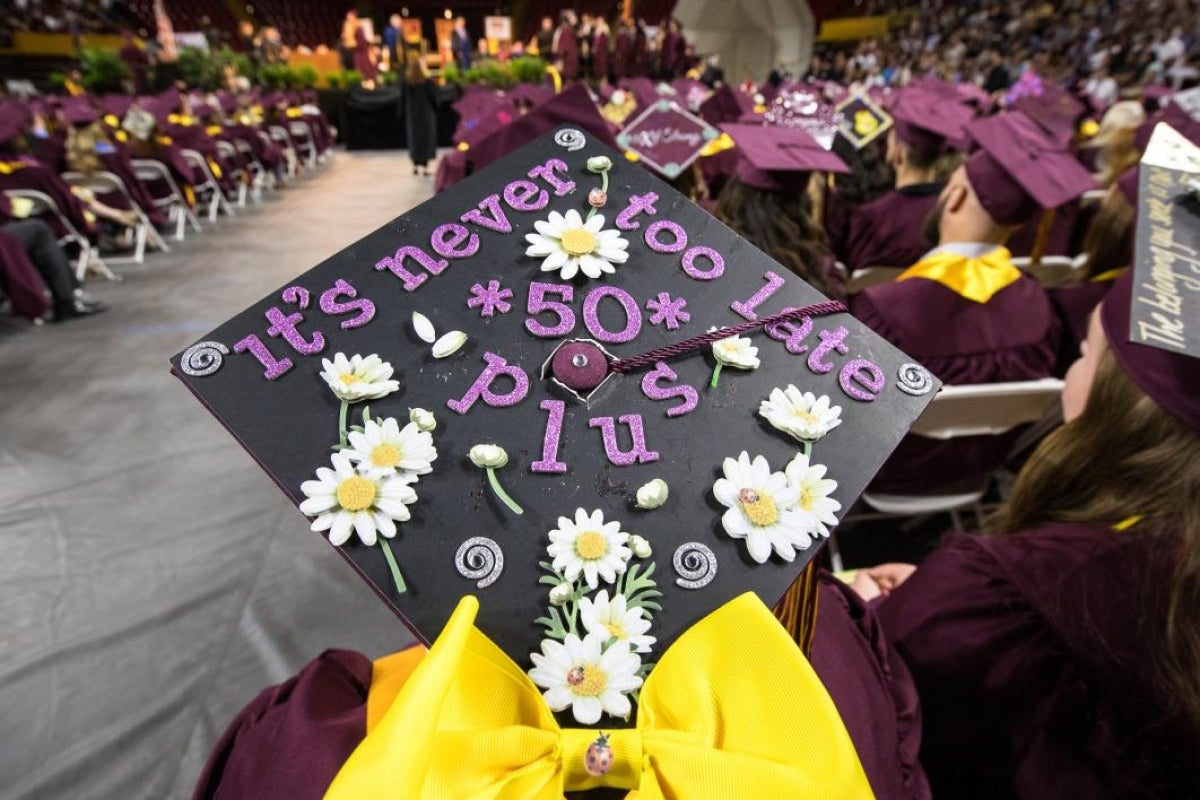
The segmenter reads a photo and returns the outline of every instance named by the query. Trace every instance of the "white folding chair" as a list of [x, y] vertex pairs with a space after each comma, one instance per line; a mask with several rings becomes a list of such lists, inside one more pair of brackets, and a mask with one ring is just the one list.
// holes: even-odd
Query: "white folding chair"
[[874, 266], [857, 269], [850, 275], [846, 282], [846, 291], [848, 295], [856, 294], [871, 286], [894, 281], [906, 268]]
[[202, 176], [203, 180], [192, 186], [198, 198], [207, 198], [208, 208], [207, 214], [210, 224], [215, 224], [218, 213], [223, 212], [228, 216], [235, 216], [234, 211], [226, 199], [209, 166], [203, 155], [197, 151], [190, 149], [182, 149], [181, 153], [194, 172]]
[[11, 198], [22, 198], [31, 203], [30, 216], [54, 216], [66, 232], [58, 241], [60, 246], [75, 245], [80, 249], [75, 268], [76, 280], [82, 283], [86, 276], [89, 265], [101, 275], [111, 281], [118, 281], [122, 279], [113, 273], [90, 242], [61, 211], [54, 200], [43, 192], [29, 189], [7, 189], [6, 194]]
[[[1041, 421], [1054, 413], [1060, 402], [1064, 382], [1053, 377], [1031, 381], [953, 386], [944, 386], [912, 427], [911, 433], [931, 439], [945, 441], [962, 437], [1002, 435], [1021, 425]], [[963, 530], [959, 511], [973, 507], [978, 518], [982, 516], [980, 503], [987, 488], [986, 485], [975, 491], [930, 495], [909, 495], [863, 492], [862, 501], [877, 513], [854, 515], [858, 519], [886, 517], [903, 518], [949, 513], [955, 530]], [[835, 531], [830, 540], [830, 557], [835, 572], [843, 569]]]
[[291, 121], [288, 127], [288, 131], [296, 147], [298, 154], [304, 157], [310, 169], [315, 169], [318, 162], [318, 153], [309, 124], [305, 120], [296, 119]]
[[132, 159], [132, 165], [136, 176], [139, 180], [149, 183], [160, 181], [167, 187], [168, 193], [154, 200], [156, 206], [167, 212], [169, 221], [174, 223], [176, 227], [174, 237], [176, 241], [183, 241], [186, 227], [189, 223], [196, 232], [202, 232], [202, 227], [166, 166], [161, 162], [151, 159]]
[[62, 178], [71, 186], [89, 190], [95, 194], [108, 194], [115, 193], [121, 195], [138, 217], [138, 224], [134, 230], [135, 241], [134, 254], [129, 257], [117, 257], [109, 256], [108, 263], [143, 263], [147, 243], [163, 252], [169, 252], [169, 248], [158, 233], [144, 212], [133, 199], [124, 182], [118, 175], [107, 171], [101, 171], [88, 175], [81, 172], [70, 171], [62, 174]]
[[234, 146], [237, 153], [247, 165], [252, 181], [251, 197], [254, 202], [260, 202], [263, 188], [272, 188], [274, 176], [270, 174], [256, 156], [250, 144], [242, 139], [234, 139]]
[[298, 169], [298, 154], [293, 142], [285, 129], [273, 124], [269, 129], [269, 135], [260, 131], [259, 135], [265, 137], [268, 142], [274, 141], [282, 146], [288, 163], [287, 170], [288, 178], [294, 178]]
[[228, 163], [237, 165], [229, 169], [230, 177], [237, 182], [237, 189], [234, 197], [228, 198], [232, 200], [236, 199], [237, 207], [244, 208], [246, 204], [248, 177], [246, 170], [241, 166], [241, 161], [234, 145], [226, 141], [217, 140], [216, 144], [219, 155]]
[[1042, 285], [1048, 288], [1052, 288], [1082, 280], [1087, 258], [1085, 253], [1074, 257], [1066, 256], [1043, 256], [1039, 263], [1035, 265], [1030, 257], [1020, 257], [1012, 259], [1013, 265], [1035, 277]]

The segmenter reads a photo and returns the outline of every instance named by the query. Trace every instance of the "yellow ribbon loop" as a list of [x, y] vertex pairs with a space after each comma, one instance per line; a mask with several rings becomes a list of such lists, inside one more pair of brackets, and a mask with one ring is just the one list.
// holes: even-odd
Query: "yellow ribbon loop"
[[[749, 592], [726, 603], [683, 634], [664, 654], [643, 687], [635, 729], [603, 729], [613, 761], [607, 773], [599, 777], [587, 771], [587, 753], [602, 731], [560, 728], [527, 674], [473, 625], [479, 604], [473, 597], [463, 598], [440, 637], [422, 658], [395, 655], [377, 664], [368, 705], [368, 734], [343, 766], [324, 797], [328, 800], [561, 800], [566, 792], [603, 786], [628, 789], [630, 800], [713, 800], [730, 797], [873, 798], [870, 787], [836, 707], [794, 642], [755, 595]], [[376, 692], [396, 693], [382, 714]]]
[[1003, 247], [998, 247], [983, 256], [974, 258], [947, 251], [940, 252], [926, 257], [897, 277], [897, 281], [920, 278], [937, 282], [964, 298], [980, 303], [986, 303], [996, 293], [1015, 282], [1021, 277], [1021, 271], [1012, 264], [1010, 251]]

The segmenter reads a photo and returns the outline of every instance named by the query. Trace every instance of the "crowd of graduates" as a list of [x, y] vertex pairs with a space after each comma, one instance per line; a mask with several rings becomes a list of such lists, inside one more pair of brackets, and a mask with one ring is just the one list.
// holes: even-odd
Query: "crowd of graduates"
[[236, 95], [222, 90], [209, 95], [172, 88], [157, 95], [58, 96], [0, 101], [0, 295], [5, 296], [14, 315], [36, 322], [65, 320], [101, 312], [105, 307], [85, 294], [82, 283], [89, 274], [113, 277], [104, 259], [141, 258], [149, 247], [168, 248], [160, 232], [173, 231], [181, 239], [189, 225], [199, 231], [198, 217], [207, 214], [209, 221], [269, 189], [283, 185], [300, 168], [322, 163], [333, 148], [334, 132], [310, 94], [259, 91]]

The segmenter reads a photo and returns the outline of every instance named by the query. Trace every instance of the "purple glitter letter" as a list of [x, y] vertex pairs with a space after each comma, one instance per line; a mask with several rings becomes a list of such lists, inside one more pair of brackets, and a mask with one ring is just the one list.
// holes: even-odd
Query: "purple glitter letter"
[[[600, 286], [589, 292], [584, 301], [583, 314], [585, 325], [592, 336], [605, 343], [624, 343], [633, 340], [640, 332], [642, 325], [640, 309], [636, 301], [629, 293], [622, 289], [612, 286]], [[603, 298], [609, 296], [615, 298], [622, 306], [627, 316], [626, 327], [617, 333], [610, 332], [602, 327], [598, 318], [598, 304]]]
[[878, 366], [869, 360], [861, 359], [853, 359], [845, 364], [839, 372], [839, 383], [844, 392], [852, 398], [861, 402], [872, 402], [883, 388], [885, 383], [884, 375]]
[[404, 258], [411, 258], [432, 275], [438, 275], [448, 266], [449, 262], [445, 260], [436, 260], [418, 247], [407, 245], [397, 249], [394, 257], [385, 257], [373, 266], [377, 271], [388, 270], [403, 280], [404, 289], [409, 292], [413, 291], [426, 281], [428, 276], [424, 274], [415, 275], [403, 267]]
[[659, 460], [659, 453], [647, 450], [642, 418], [640, 414], [620, 415], [619, 421], [629, 426], [633, 444], [632, 450], [621, 452], [616, 439], [616, 422], [612, 416], [594, 418], [589, 421], [589, 427], [601, 429], [606, 454], [611, 463], [618, 466], [627, 466], [637, 463], [650, 463]]
[[307, 309], [310, 303], [310, 293], [302, 287], [298, 286], [291, 286], [282, 291], [281, 297], [284, 302], [296, 305], [303, 310]]
[[[499, 408], [514, 406], [526, 397], [530, 387], [530, 380], [524, 370], [517, 366], [508, 364], [504, 358], [486, 351], [483, 356], [487, 366], [460, 400], [447, 400], [447, 406], [460, 414], [465, 415], [478, 399], [482, 398], [487, 406]], [[503, 395], [492, 392], [490, 388], [497, 378], [505, 376], [513, 380], [515, 386], [511, 391]]]
[[658, 199], [657, 193], [650, 192], [645, 195], [633, 195], [629, 198], [627, 207], [618, 214], [615, 223], [618, 229], [626, 231], [637, 229], [641, 224], [633, 219], [641, 213], [644, 212], [652, 216], [657, 213], [653, 205]]
[[233, 345], [234, 352], [239, 353], [250, 352], [265, 369], [264, 376], [269, 380], [274, 380], [282, 376], [293, 367], [293, 362], [287, 358], [277, 360], [257, 335], [250, 335]]
[[[687, 275], [695, 279], [706, 281], [714, 280], [722, 276], [724, 269], [724, 259], [715, 249], [705, 246], [696, 246], [688, 250], [682, 257], [682, 268]], [[694, 264], [697, 257], [704, 257], [709, 259], [712, 265], [707, 271], [698, 269]]]
[[[492, 194], [478, 204], [478, 208], [469, 210], [459, 218], [464, 222], [469, 222], [500, 233], [512, 233], [512, 226], [500, 206], [498, 194]], [[486, 216], [482, 212], [484, 210], [488, 211], [490, 215]]]
[[355, 310], [360, 312], [358, 316], [351, 319], [343, 320], [340, 324], [341, 329], [348, 330], [360, 327], [372, 320], [376, 312], [376, 307], [371, 300], [364, 298], [345, 303], [337, 301], [338, 296], [344, 295], [354, 299], [357, 295], [357, 290], [348, 282], [339, 278], [333, 287], [322, 294], [319, 300], [319, 306], [326, 315], [340, 315]]
[[505, 187], [503, 194], [505, 202], [516, 211], [527, 212], [536, 211], [545, 208], [549, 201], [549, 192], [539, 188], [536, 184], [526, 180], [518, 180], [512, 182]]
[[266, 318], [271, 323], [266, 332], [270, 337], [277, 337], [281, 336], [298, 352], [303, 355], [315, 355], [324, 349], [326, 344], [324, 336], [318, 331], [314, 331], [311, 341], [306, 340], [296, 327], [300, 323], [304, 321], [304, 315], [298, 312], [290, 315], [284, 315], [281, 310], [276, 307], [271, 307], [265, 313]]
[[848, 352], [848, 347], [843, 343], [848, 331], [844, 326], [839, 326], [832, 331], [820, 330], [819, 335], [822, 341], [814, 348], [807, 361], [809, 369], [818, 374], [829, 373], [835, 365], [823, 361], [824, 357], [834, 350], [843, 355]]
[[793, 355], [801, 355], [808, 351], [808, 345], [802, 343], [812, 331], [813, 323], [810, 317], [804, 315], [799, 325], [789, 321], [781, 322], [766, 326], [766, 332], [771, 338], [785, 343], [786, 350]]
[[565, 402], [558, 400], [549, 399], [542, 401], [538, 408], [549, 412], [543, 443], [542, 459], [531, 464], [530, 471], [537, 473], [560, 474], [567, 472], [567, 464], [558, 460], [557, 455], [560, 444], [565, 408]]
[[772, 271], [767, 271], [764, 276], [768, 283], [746, 301], [736, 301], [730, 304], [731, 309], [748, 320], [753, 321], [757, 319], [756, 309], [784, 285], [784, 279]]
[[541, 177], [554, 189], [556, 196], [563, 196], [575, 189], [575, 183], [571, 181], [563, 181], [554, 173], [559, 172], [568, 173], [569, 169], [568, 165], [559, 158], [551, 158], [543, 165], [531, 169], [527, 174], [530, 178]]
[[[687, 248], [687, 235], [681, 225], [669, 220], [658, 220], [648, 226], [644, 234], [644, 239], [648, 247], [657, 253], [677, 253]], [[664, 243], [658, 239], [659, 232], [664, 230], [669, 231], [674, 237], [674, 242]]]
[[[478, 235], [471, 234], [468, 229], [458, 223], [448, 223], [440, 226], [433, 231], [430, 238], [431, 246], [437, 254], [445, 257], [458, 259], [472, 256], [479, 250], [480, 242]], [[465, 247], [458, 247], [466, 241]]]
[[659, 361], [653, 370], [645, 375], [641, 383], [642, 392], [650, 399], [658, 401], [667, 400], [677, 397], [683, 398], [684, 402], [668, 410], [665, 416], [676, 417], [684, 415], [695, 409], [699, 402], [699, 392], [693, 387], [686, 384], [677, 385], [667, 388], [661, 388], [657, 385], [659, 381], [676, 381], [679, 377], [665, 362]]

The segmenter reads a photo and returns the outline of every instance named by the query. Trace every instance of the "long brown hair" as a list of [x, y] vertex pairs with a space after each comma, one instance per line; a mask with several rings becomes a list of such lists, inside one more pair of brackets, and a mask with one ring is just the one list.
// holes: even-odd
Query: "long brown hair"
[[824, 263], [829, 257], [829, 251], [824, 242], [824, 233], [811, 219], [807, 196], [804, 192], [789, 193], [761, 190], [748, 186], [735, 177], [728, 181], [719, 195], [715, 215], [721, 221], [827, 296], [837, 296], [841, 292], [831, 285], [824, 271]]
[[1123, 535], [1162, 536], [1170, 545], [1175, 574], [1163, 577], [1168, 604], [1165, 618], [1159, 608], [1146, 608], [1143, 623], [1162, 644], [1162, 656], [1155, 665], [1167, 692], [1200, 733], [1200, 436], [1167, 413], [1139, 389], [1123, 371], [1112, 352], [1106, 349], [1100, 358], [1083, 413], [1047, 437], [1020, 472], [1010, 499], [989, 523], [993, 533], [1015, 532], [1054, 522], [1086, 522], [1112, 525], [1138, 514], [1145, 519]]
[[1100, 207], [1088, 227], [1082, 246], [1082, 251], [1086, 258], [1083, 274], [1086, 280], [1116, 269], [1127, 267], [1132, 263], [1135, 211], [1121, 191], [1114, 187], [1109, 189]]

